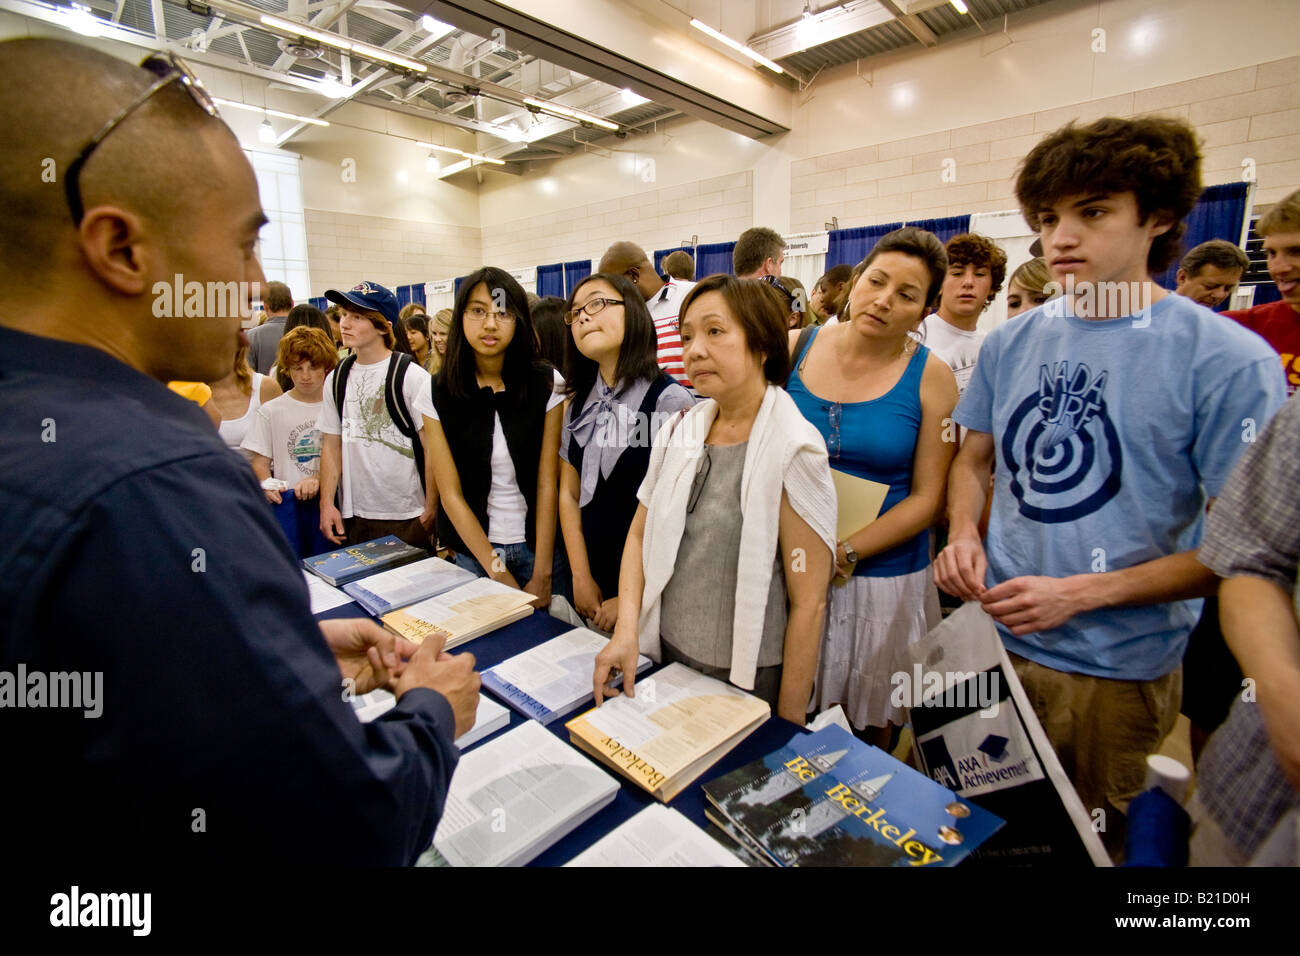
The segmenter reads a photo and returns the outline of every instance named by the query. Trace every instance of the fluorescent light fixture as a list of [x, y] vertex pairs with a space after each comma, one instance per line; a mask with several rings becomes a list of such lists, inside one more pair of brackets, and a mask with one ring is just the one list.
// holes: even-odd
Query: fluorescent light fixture
[[89, 7], [78, 3], [72, 3], [69, 9], [63, 11], [66, 25], [72, 30], [86, 37], [99, 37], [102, 33], [101, 20], [95, 16]]
[[293, 36], [299, 36], [315, 40], [321, 43], [346, 51], [351, 51], [354, 45], [350, 40], [337, 34], [319, 30], [309, 26], [274, 16], [265, 14], [260, 16], [259, 20], [262, 24], [287, 33]]
[[649, 99], [640, 95], [629, 89], [624, 88], [621, 91], [623, 102], [630, 107], [638, 106], [643, 104], [649, 102]]
[[950, 0], [951, 5], [957, 10], [959, 14], [968, 14], [968, 9], [964, 0]]
[[320, 43], [369, 59], [390, 63], [414, 72], [427, 72], [426, 65], [375, 46], [368, 44], [354, 42], [344, 37], [276, 16], [264, 14], [259, 17], [259, 21], [264, 25], [287, 34], [291, 37], [302, 37], [315, 40]]
[[484, 162], [496, 165], [506, 165], [505, 161], [500, 159], [484, 155], [467, 153], [465, 155], [467, 159]]
[[524, 103], [555, 115], [565, 118], [587, 123], [613, 131], [618, 130], [618, 125], [602, 118], [551, 102], [539, 100], [533, 97], [524, 97]]
[[460, 156], [467, 155], [461, 150], [454, 148], [425, 142], [417, 141], [415, 145], [419, 147], [445, 152]]
[[359, 43], [352, 43], [352, 53], [360, 56], [393, 64], [414, 72], [427, 73], [427, 66], [422, 63], [371, 45]]
[[260, 141], [264, 143], [274, 143], [276, 140], [276, 133], [269, 119], [264, 119], [258, 129], [258, 136]]
[[420, 23], [421, 28], [438, 40], [440, 40], [455, 31], [455, 27], [438, 20], [428, 14], [421, 16]]
[[697, 19], [692, 18], [689, 23], [695, 28], [760, 64], [777, 73], [781, 74], [785, 72], [782, 67], [743, 44], [730, 38]]
[[[313, 117], [309, 117], [282, 111], [250, 105], [240, 102], [214, 97], [213, 101], [220, 106], [230, 107], [279, 117], [298, 122], [324, 127], [328, 127], [330, 122]], [[270, 128], [269, 120], [262, 125]]]

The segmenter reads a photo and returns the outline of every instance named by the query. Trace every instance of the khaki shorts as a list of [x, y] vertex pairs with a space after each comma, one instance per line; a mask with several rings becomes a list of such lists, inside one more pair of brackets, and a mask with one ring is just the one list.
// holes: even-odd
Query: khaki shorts
[[1095, 810], [1102, 809], [1103, 840], [1114, 854], [1123, 847], [1126, 834], [1125, 813], [1130, 801], [1142, 791], [1146, 774], [1146, 756], [1157, 752], [1176, 722], [1181, 702], [1182, 667], [1151, 681], [1125, 681], [1059, 671], [1007, 652], [1029, 700], [1089, 816], [1098, 820]]

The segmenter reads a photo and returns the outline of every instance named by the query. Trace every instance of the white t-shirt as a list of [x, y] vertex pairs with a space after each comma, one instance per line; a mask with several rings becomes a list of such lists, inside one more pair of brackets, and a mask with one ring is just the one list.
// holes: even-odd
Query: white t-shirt
[[974, 370], [980, 349], [986, 335], [983, 331], [965, 331], [952, 325], [935, 313], [925, 317], [920, 328], [920, 339], [929, 349], [950, 366], [956, 378], [960, 396], [965, 389]]
[[[418, 475], [425, 462], [415, 462], [411, 442], [402, 435], [388, 413], [383, 394], [389, 360], [387, 356], [380, 361], [366, 366], [357, 361], [348, 377], [342, 423], [332, 395], [337, 370], [331, 372], [324, 383], [323, 401], [317, 423], [322, 434], [342, 436], [342, 517], [358, 516], [378, 520], [407, 520], [423, 513], [425, 496]], [[402, 392], [415, 427], [423, 428], [422, 416], [438, 419], [431, 395], [431, 376], [414, 362], [407, 369]]]
[[270, 458], [272, 476], [287, 482], [292, 487], [305, 478], [318, 478], [322, 440], [317, 421], [323, 402], [309, 403], [301, 402], [287, 393], [268, 402], [257, 409], [240, 448]]
[[[494, 415], [494, 432], [490, 464], [492, 477], [487, 502], [488, 526], [486, 531], [490, 544], [513, 544], [526, 542], [527, 503], [520, 489], [499, 415]], [[554, 390], [546, 406], [547, 412], [564, 402], [564, 380], [559, 371], [554, 371]]]

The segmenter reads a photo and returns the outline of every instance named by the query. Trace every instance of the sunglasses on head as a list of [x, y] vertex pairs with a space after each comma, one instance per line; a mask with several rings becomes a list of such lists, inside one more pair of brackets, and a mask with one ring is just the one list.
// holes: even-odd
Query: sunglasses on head
[[79, 177], [83, 166], [103, 140], [131, 114], [161, 90], [174, 82], [180, 82], [197, 106], [210, 116], [217, 116], [216, 105], [190, 67], [173, 53], [161, 51], [149, 55], [140, 66], [158, 77], [157, 81], [104, 125], [79, 152], [68, 168], [65, 178], [65, 194], [74, 225], [79, 225], [86, 214], [79, 186]]

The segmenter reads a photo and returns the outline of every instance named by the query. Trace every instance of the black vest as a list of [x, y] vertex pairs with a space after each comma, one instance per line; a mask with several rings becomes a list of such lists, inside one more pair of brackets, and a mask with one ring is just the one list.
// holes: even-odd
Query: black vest
[[[607, 479], [599, 475], [592, 499], [581, 511], [583, 532], [591, 574], [605, 600], [617, 594], [622, 556], [628, 533], [638, 505], [637, 492], [647, 472], [654, 433], [649, 433], [643, 447], [626, 447]], [[662, 372], [648, 389], [638, 412], [648, 419], [655, 410], [660, 395], [674, 380]], [[584, 451], [570, 435], [567, 448], [569, 463], [581, 474]], [[570, 420], [580, 412], [587, 395], [574, 395], [568, 413]]]
[[[499, 415], [519, 489], [526, 502], [526, 543], [535, 550], [537, 486], [547, 404], [553, 392], [554, 376], [551, 368], [538, 366], [530, 370], [522, 388], [509, 386], [501, 393], [484, 386], [466, 398], [453, 397], [447, 388], [444, 376], [440, 374], [433, 381], [433, 399], [460, 480], [463, 497], [486, 534], [489, 527], [487, 504], [491, 483], [491, 456], [495, 427], [494, 416]], [[458, 552], [468, 554], [469, 550], [440, 504], [437, 520], [437, 531], [440, 542]]]

